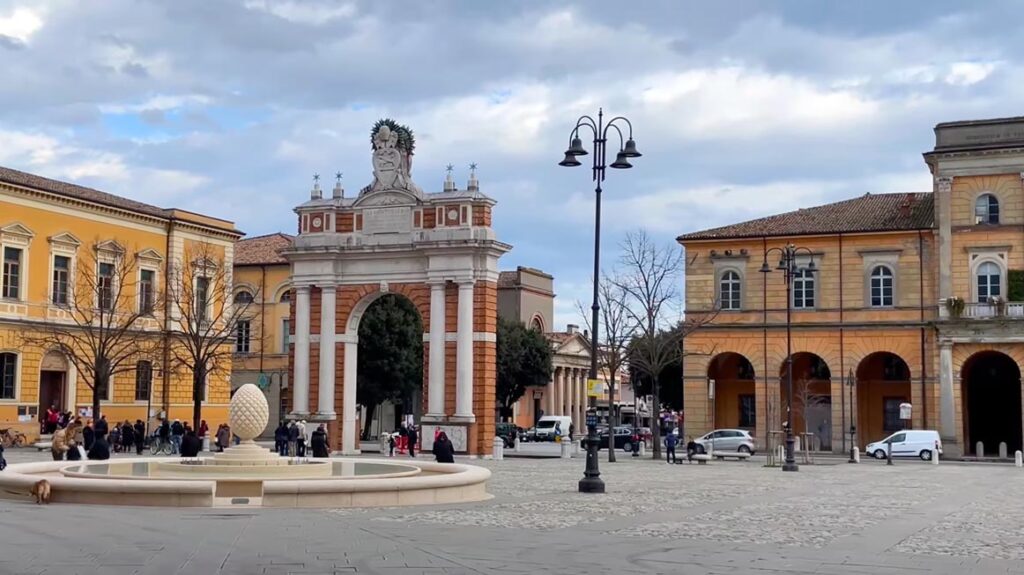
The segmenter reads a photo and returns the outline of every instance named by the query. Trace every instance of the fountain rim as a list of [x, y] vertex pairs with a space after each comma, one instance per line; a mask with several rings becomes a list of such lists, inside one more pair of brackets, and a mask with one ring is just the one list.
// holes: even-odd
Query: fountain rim
[[396, 463], [373, 460], [350, 458], [329, 458], [321, 460], [311, 460], [308, 464], [319, 465], [332, 465], [336, 462], [349, 462], [379, 465], [385, 464], [406, 468], [405, 471], [390, 473], [363, 475], [347, 477], [331, 476], [290, 476], [284, 475], [276, 477], [259, 476], [245, 477], [244, 475], [234, 476], [230, 474], [214, 474], [194, 477], [178, 476], [145, 477], [121, 475], [103, 475], [74, 471], [70, 468], [92, 465], [140, 463], [176, 463], [184, 460], [193, 461], [197, 459], [215, 462], [215, 458], [143, 457], [127, 459], [113, 459], [102, 461], [84, 460], [80, 462], [52, 462], [66, 464], [55, 471], [65, 477], [88, 480], [110, 481], [114, 480], [137, 481], [176, 481], [180, 482], [193, 481], [260, 481], [266, 483], [289, 481], [322, 481], [335, 480], [344, 481], [410, 478], [420, 475], [423, 468], [412, 464]]

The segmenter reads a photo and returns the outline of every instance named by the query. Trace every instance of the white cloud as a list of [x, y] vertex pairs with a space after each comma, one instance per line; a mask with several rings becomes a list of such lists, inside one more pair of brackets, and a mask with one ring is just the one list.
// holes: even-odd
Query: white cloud
[[949, 72], [943, 80], [951, 85], [964, 86], [968, 86], [979, 83], [987, 78], [997, 68], [997, 63], [993, 62], [958, 62], [951, 64]]
[[164, 94], [152, 96], [143, 101], [136, 103], [114, 103], [99, 105], [100, 112], [114, 114], [137, 113], [145, 111], [167, 111], [194, 106], [204, 106], [213, 102], [210, 97], [198, 94], [187, 94], [173, 95]]
[[28, 41], [32, 35], [44, 25], [44, 21], [38, 13], [27, 8], [16, 8], [5, 15], [0, 15], [0, 35], [16, 39], [24, 43]]
[[316, 2], [309, 0], [302, 1], [262, 0], [246, 0], [243, 5], [249, 9], [268, 13], [289, 21], [302, 24], [319, 25], [337, 18], [348, 18], [356, 15], [356, 9], [354, 5], [347, 3], [340, 5], [334, 2]]

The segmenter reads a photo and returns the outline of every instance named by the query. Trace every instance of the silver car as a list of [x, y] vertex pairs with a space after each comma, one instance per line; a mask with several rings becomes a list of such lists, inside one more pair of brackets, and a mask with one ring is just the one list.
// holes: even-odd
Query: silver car
[[695, 440], [698, 453], [725, 452], [741, 452], [754, 454], [756, 450], [756, 442], [748, 430], [736, 429], [720, 429], [711, 432]]

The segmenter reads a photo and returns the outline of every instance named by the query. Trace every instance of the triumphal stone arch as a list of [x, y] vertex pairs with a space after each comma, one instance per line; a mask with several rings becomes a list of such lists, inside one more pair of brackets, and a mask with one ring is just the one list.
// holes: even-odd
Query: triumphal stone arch
[[291, 262], [293, 286], [293, 344], [290, 359], [292, 378], [292, 417], [328, 423], [332, 445], [346, 454], [358, 453], [356, 389], [359, 321], [370, 304], [387, 292], [407, 297], [420, 313], [424, 330], [424, 406], [421, 424], [422, 449], [430, 449], [434, 430], [441, 426], [451, 438], [457, 451], [473, 454], [488, 453], [494, 435], [498, 258], [511, 247], [498, 241], [490, 223], [495, 202], [480, 192], [474, 168], [465, 189], [457, 189], [450, 170], [441, 192], [424, 192], [410, 177], [415, 143], [410, 129], [384, 119], [371, 130], [373, 182], [354, 195], [347, 196], [339, 180], [328, 198], [316, 182], [310, 200], [297, 207], [299, 234], [284, 255]]

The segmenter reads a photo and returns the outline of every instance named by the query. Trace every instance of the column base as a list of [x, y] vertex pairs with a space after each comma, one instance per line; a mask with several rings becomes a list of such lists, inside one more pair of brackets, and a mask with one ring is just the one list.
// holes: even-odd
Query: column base
[[342, 450], [334, 453], [344, 456], [357, 456], [361, 454], [361, 449], [354, 449], [352, 450]]
[[444, 414], [435, 414], [430, 413], [422, 415], [420, 419], [422, 423], [439, 423], [447, 421], [447, 416]]
[[311, 421], [333, 421], [337, 419], [337, 415], [334, 411], [329, 413], [318, 413], [310, 414], [308, 420]]
[[292, 412], [287, 414], [285, 418], [287, 420], [294, 420], [307, 419], [311, 416], [309, 412]]
[[449, 417], [448, 420], [452, 423], [463, 423], [461, 424], [475, 423], [476, 420], [475, 415], [471, 414], [465, 415], [456, 414]]

